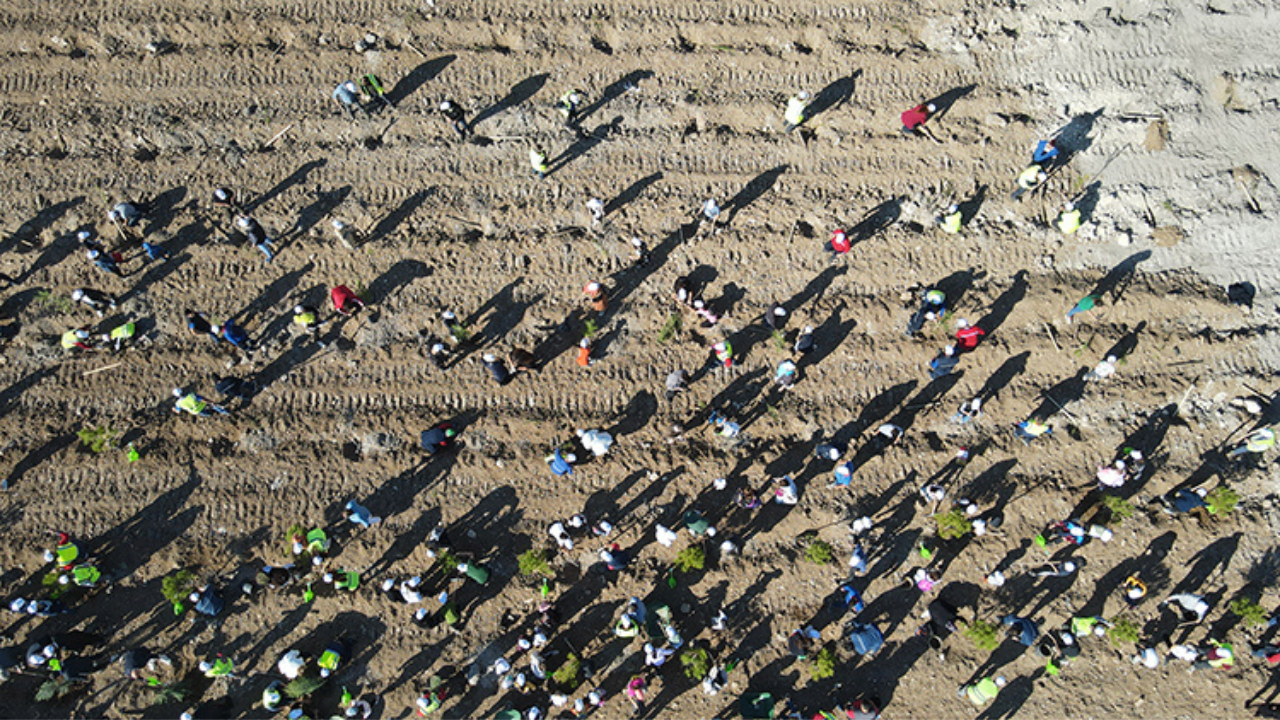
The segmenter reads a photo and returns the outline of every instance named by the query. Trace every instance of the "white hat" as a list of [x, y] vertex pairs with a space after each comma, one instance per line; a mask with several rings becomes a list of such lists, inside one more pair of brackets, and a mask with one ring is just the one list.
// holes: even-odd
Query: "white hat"
[[320, 675], [325, 678], [329, 677], [331, 673], [330, 669], [326, 668], [322, 668], [320, 671]]
[[1072, 211], [1075, 207], [1075, 206], [1073, 202], [1067, 201], [1064, 205], [1064, 209], [1067, 211]]
[[955, 349], [953, 345], [946, 345], [943, 350], [943, 354], [949, 357], [954, 355]]
[[447, 100], [440, 102], [439, 108], [441, 111], [448, 110], [453, 105]]
[[119, 212], [114, 209], [108, 211], [107, 215], [110, 220], [114, 221], [119, 220], [121, 216]]
[[11, 611], [17, 613], [22, 612], [26, 605], [25, 599], [19, 597], [14, 599], [8, 606]]
[[496, 361], [496, 357], [490, 353], [486, 353], [482, 356], [482, 360], [486, 363], [491, 363]]
[[184, 393], [180, 388], [174, 388], [172, 391], [172, 395], [177, 398], [181, 398]]
[[1002, 676], [997, 676], [994, 680], [995, 684], [999, 687], [1003, 687], [1007, 684], [1007, 680]]
[[961, 329], [965, 328], [969, 326], [967, 319], [961, 318], [956, 320], [956, 327]]
[[386, 578], [381, 585], [382, 590], [389, 592], [393, 588], [395, 584], [395, 580], [392, 578]]
[[188, 597], [189, 601], [194, 602], [198, 602], [200, 599], [200, 594], [197, 592], [192, 592]]
[[724, 490], [727, 485], [727, 480], [723, 477], [718, 477], [713, 482], [713, 487], [717, 490]]
[[84, 290], [76, 288], [72, 291], [71, 296], [74, 301], [80, 301], [84, 296]]
[[1104, 637], [1106, 633], [1106, 628], [1101, 625], [1097, 625], [1093, 630], [1094, 635], [1098, 637]]
[[343, 221], [334, 218], [331, 222], [331, 226], [336, 230], [340, 230], [347, 226]]
[[250, 218], [247, 216], [240, 216], [235, 220], [238, 227], [244, 228], [248, 228], [250, 225]]
[[447, 310], [441, 313], [441, 318], [447, 321], [456, 319], [456, 315], [450, 310]]
[[593, 281], [586, 284], [584, 288], [584, 292], [589, 293], [595, 293], [600, 290], [600, 286], [598, 282]]
[[1075, 563], [1071, 561], [1067, 561], [1063, 563], [1063, 569], [1069, 572], [1074, 571], [1077, 567]]
[[786, 309], [780, 306], [776, 306], [771, 310], [775, 316], [781, 317], [786, 315], [787, 313]]
[[926, 105], [926, 109], [931, 113], [936, 112], [937, 108], [935, 104], [931, 103], [930, 103]]
[[1141, 598], [1145, 594], [1143, 590], [1139, 587], [1133, 586], [1135, 587], [1130, 587], [1127, 591], [1127, 596], [1131, 599], [1137, 600]]
[[208, 672], [213, 666], [209, 662], [205, 661], [201, 661], [198, 666], [199, 670], [202, 672]]
[[70, 578], [67, 574], [63, 574], [58, 577], [59, 584], [65, 585], [70, 582]]
[[705, 532], [708, 537], [714, 537], [716, 534], [716, 530], [714, 526], [709, 526]]
[[332, 583], [334, 579], [332, 573], [325, 573], [322, 577], [323, 582], [328, 583]]
[[77, 329], [75, 332], [76, 337], [80, 339], [85, 339], [89, 337], [88, 331], [81, 329]]

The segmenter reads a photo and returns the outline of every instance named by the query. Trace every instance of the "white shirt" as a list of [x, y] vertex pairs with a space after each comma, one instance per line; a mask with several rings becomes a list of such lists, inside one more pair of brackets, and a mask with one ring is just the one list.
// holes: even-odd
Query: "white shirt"
[[297, 650], [290, 650], [278, 663], [278, 670], [287, 678], [291, 680], [296, 679], [300, 674], [305, 664], [305, 662]]
[[657, 524], [655, 530], [657, 541], [665, 547], [671, 547], [678, 538], [678, 534], [661, 524]]

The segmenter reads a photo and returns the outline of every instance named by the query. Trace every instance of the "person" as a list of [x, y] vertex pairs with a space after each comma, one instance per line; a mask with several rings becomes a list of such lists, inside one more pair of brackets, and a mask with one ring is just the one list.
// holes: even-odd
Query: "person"
[[1253, 431], [1243, 443], [1227, 453], [1227, 457], [1235, 457], [1246, 454], [1261, 454], [1272, 447], [1275, 442], [1275, 432], [1269, 427], [1264, 427]]
[[855, 613], [860, 612], [865, 608], [865, 603], [861, 595], [852, 584], [846, 583], [839, 586], [837, 591], [840, 605], [845, 609], [852, 609]]
[[945, 317], [946, 311], [946, 297], [944, 292], [935, 288], [925, 292], [921, 305], [909, 320], [906, 331], [907, 337], [914, 337], [923, 327], [927, 321], [938, 321]]
[[1040, 633], [1037, 624], [1030, 619], [1010, 614], [1002, 617], [1001, 622], [1002, 624], [1010, 627], [1011, 632], [1016, 633], [1016, 640], [1027, 647], [1033, 646]]
[[354, 82], [346, 81], [339, 84], [335, 89], [332, 94], [333, 99], [339, 102], [342, 108], [347, 112], [349, 116], [354, 117], [357, 112], [366, 117], [368, 115], [360, 99], [359, 92], [357, 87]]
[[225, 608], [225, 602], [217, 591], [211, 585], [205, 585], [190, 594], [188, 600], [194, 604], [194, 610], [198, 613], [212, 617], [216, 617]]
[[847, 254], [851, 249], [852, 245], [848, 238], [847, 234], [842, 228], [838, 228], [833, 231], [832, 236], [826, 247], [835, 255]]
[[171, 394], [177, 399], [172, 411], [176, 413], [186, 412], [191, 415], [201, 417], [208, 417], [213, 413], [224, 415], [229, 414], [227, 410], [218, 405], [212, 403], [193, 392], [185, 392], [179, 388], [174, 388]]
[[868, 568], [868, 555], [860, 540], [855, 539], [855, 543], [849, 563], [849, 566], [853, 575], [859, 577], [866, 575]]
[[1179, 593], [1170, 596], [1160, 603], [1161, 608], [1170, 603], [1176, 603], [1182, 608], [1184, 622], [1193, 620], [1197, 623], [1202, 622], [1210, 609], [1208, 602], [1201, 596], [1190, 593]]
[[341, 314], [349, 317], [355, 314], [365, 307], [365, 303], [355, 292], [345, 285], [338, 285], [331, 290], [331, 300], [336, 311]]
[[444, 99], [438, 107], [438, 111], [448, 120], [455, 131], [459, 134], [460, 138], [465, 140], [470, 129], [466, 120], [465, 110], [459, 104], [454, 101], [449, 99]]
[[703, 680], [701, 684], [702, 691], [709, 696], [716, 696], [727, 684], [727, 675], [723, 667], [719, 665], [715, 665], [710, 670], [707, 675]]
[[1230, 670], [1234, 663], [1234, 650], [1231, 644], [1209, 639], [1207, 643], [1211, 646], [1204, 654], [1204, 660], [1192, 663], [1192, 670], [1215, 669]]
[[762, 503], [757, 494], [749, 488], [743, 488], [736, 491], [733, 497], [733, 503], [740, 508], [749, 511], [755, 510], [762, 507]]
[[574, 546], [574, 542], [562, 522], [557, 521], [548, 528], [549, 534], [554, 538], [560, 548], [566, 550], [572, 550]]
[[267, 262], [271, 262], [274, 256], [272, 250], [275, 246], [260, 223], [255, 219], [247, 215], [240, 215], [236, 220], [236, 225], [252, 245], [266, 256]]
[[625, 688], [625, 693], [637, 712], [643, 710], [645, 703], [645, 695], [646, 683], [644, 678], [640, 676], [634, 676], [628, 683]]
[[577, 123], [579, 114], [584, 98], [584, 94], [581, 90], [572, 89], [561, 96], [557, 108], [564, 117], [566, 127], [572, 127]]
[[1112, 376], [1116, 370], [1117, 357], [1113, 355], [1109, 355], [1104, 360], [1100, 361], [1094, 369], [1084, 375], [1085, 381], [1095, 381], [1104, 380]]
[[305, 667], [306, 660], [298, 650], [294, 649], [290, 649], [277, 663], [277, 669], [286, 679], [293, 680], [299, 677]]
[[292, 322], [299, 327], [308, 335], [313, 337], [317, 335], [322, 322], [319, 318], [320, 313], [319, 309], [309, 305], [296, 305], [293, 310]]
[[1041, 165], [1033, 163], [1023, 170], [1018, 176], [1016, 181], [1017, 188], [1012, 195], [1012, 199], [1017, 200], [1021, 200], [1024, 195], [1038, 187], [1046, 180], [1048, 176]]
[[807, 118], [805, 114], [810, 99], [810, 95], [806, 90], [799, 93], [788, 100], [784, 114], [784, 132], [789, 133], [796, 128], [803, 124]]
[[274, 680], [263, 690], [262, 697], [262, 705], [265, 710], [273, 713], [279, 710], [283, 701], [282, 691], [284, 684], [278, 680]]
[[58, 583], [65, 585], [74, 582], [75, 585], [81, 587], [94, 587], [102, 577], [101, 573], [95, 566], [85, 563], [73, 567], [70, 574], [63, 574], [58, 577]]
[[960, 210], [957, 204], [951, 204], [941, 216], [936, 220], [944, 233], [955, 235], [961, 230], [963, 218], [963, 214]]
[[657, 648], [651, 643], [646, 643], [643, 648], [645, 653], [645, 665], [649, 667], [660, 668], [669, 658], [675, 654], [675, 650], [665, 647]]
[[1048, 434], [1052, 432], [1052, 428], [1042, 420], [1033, 417], [1015, 425], [1015, 431], [1019, 438], [1028, 444], [1040, 437]]
[[973, 398], [973, 399], [963, 402], [952, 419], [952, 421], [961, 424], [966, 424], [976, 419], [982, 415], [981, 410], [982, 402], [981, 398]]
[[958, 364], [958, 359], [954, 345], [946, 345], [929, 363], [929, 375], [932, 380], [936, 380], [949, 374], [955, 369]]
[[666, 392], [666, 399], [670, 400], [674, 398], [676, 394], [687, 389], [686, 385], [689, 375], [684, 369], [677, 368], [668, 374], [665, 382]]
[[795, 352], [802, 354], [809, 354], [815, 349], [814, 332], [813, 326], [807, 325], [802, 330], [798, 337], [794, 347]]
[[128, 340], [132, 339], [136, 333], [137, 328], [136, 323], [130, 321], [126, 321], [112, 328], [109, 332], [102, 335], [101, 338], [104, 343], [110, 343], [114, 351], [118, 352]]
[[62, 334], [60, 341], [62, 348], [66, 350], [70, 350], [77, 349], [85, 351], [91, 351], [95, 349], [92, 345], [87, 344], [90, 339], [89, 325], [71, 329]]
[[380, 523], [382, 519], [379, 517], [372, 516], [368, 509], [354, 500], [348, 500], [344, 507], [343, 517], [352, 523], [366, 529], [370, 528]]
[[360, 241], [360, 234], [358, 230], [342, 220], [336, 218], [331, 220], [330, 225], [336, 238], [347, 250], [355, 250]]
[[137, 680], [149, 683], [150, 678], [146, 677], [146, 673], [156, 673], [160, 664], [171, 666], [172, 662], [167, 656], [155, 654], [145, 647], [139, 647], [128, 650], [120, 657], [126, 677], [132, 680]]
[[612, 543], [608, 549], [602, 549], [599, 554], [600, 559], [605, 563], [607, 569], [611, 571], [619, 571], [625, 568], [630, 564], [631, 556], [616, 543]]
[[665, 547], [672, 547], [678, 538], [678, 533], [668, 528], [664, 525], [660, 523], [655, 525], [655, 534], [657, 542]]
[[136, 227], [140, 223], [143, 218], [143, 208], [133, 202], [127, 201], [122, 201], [113, 206], [108, 212], [108, 219], [115, 224], [130, 228]]
[[347, 651], [344, 645], [339, 641], [334, 641], [327, 645], [316, 664], [320, 667], [320, 675], [325, 678], [329, 677], [338, 667]]
[[1102, 489], [1123, 487], [1126, 479], [1126, 463], [1122, 460], [1116, 460], [1112, 465], [1106, 466], [1099, 466], [1096, 477]]
[[892, 423], [884, 423], [878, 427], [872, 439], [873, 448], [877, 452], [881, 451], [901, 440], [903, 433], [902, 428]]
[[774, 486], [774, 499], [776, 503], [784, 505], [796, 505], [798, 502], [798, 489], [795, 483], [790, 476], [783, 476], [775, 479]]
[[732, 367], [733, 363], [733, 350], [731, 345], [726, 341], [714, 343], [712, 347], [716, 359], [726, 367]]
[[228, 212], [238, 212], [241, 208], [235, 193], [231, 188], [223, 187], [217, 187], [212, 192], [212, 198], [211, 203], [215, 207]]
[[1122, 583], [1121, 588], [1124, 594], [1125, 601], [1131, 608], [1137, 606], [1146, 597], [1148, 590], [1147, 586], [1136, 574], [1128, 576]]
[[709, 309], [704, 299], [700, 298], [695, 298], [692, 303], [692, 308], [695, 314], [699, 316], [705, 323], [704, 327], [709, 327], [714, 326], [719, 322], [720, 318]]
[[853, 649], [858, 655], [869, 656], [874, 654], [884, 646], [884, 638], [882, 632], [873, 624], [861, 622], [855, 622], [849, 628], [849, 639]]
[[231, 319], [227, 319], [218, 330], [218, 334], [225, 340], [233, 346], [247, 354], [251, 352], [250, 339], [247, 331], [242, 327], [237, 324]]
[[797, 659], [802, 660], [806, 659], [817, 646], [821, 636], [820, 632], [811, 626], [807, 626], [793, 631], [788, 637], [787, 644], [790, 654]]
[[1000, 691], [1006, 684], [1005, 678], [1001, 676], [992, 677], [986, 676], [974, 683], [962, 686], [959, 690], [959, 696], [967, 698], [974, 706], [982, 707], [995, 699]]
[[234, 664], [232, 660], [219, 654], [213, 662], [205, 661], [200, 662], [198, 667], [201, 673], [206, 677], [212, 679], [223, 677], [230, 677], [234, 676]]
[[571, 475], [573, 471], [572, 467], [572, 463], [576, 461], [576, 456], [571, 453], [562, 453], [561, 448], [556, 448], [551, 455], [546, 458], [550, 468], [554, 474], [558, 476]]
[[423, 432], [420, 436], [420, 444], [431, 456], [453, 447], [457, 433], [448, 422], [441, 422]]
[[487, 585], [490, 575], [490, 573], [488, 569], [476, 563], [470, 562], [463, 562], [457, 565], [457, 570], [471, 580], [482, 586]]
[[778, 333], [782, 331], [788, 314], [787, 310], [779, 304], [774, 301], [769, 307], [764, 316], [765, 324], [772, 333]]
[[915, 135], [926, 136], [937, 142], [937, 138], [933, 136], [925, 124], [937, 110], [933, 102], [916, 106], [902, 113], [901, 118], [903, 125], [903, 133], [909, 136]]
[[1032, 163], [1039, 164], [1047, 169], [1051, 167], [1059, 156], [1059, 150], [1055, 139], [1039, 140], [1032, 154]]
[[1200, 508], [1207, 508], [1208, 504], [1204, 499], [1207, 494], [1206, 488], [1180, 488], [1174, 492], [1172, 498], [1167, 494], [1159, 496], [1155, 499], [1162, 503], [1164, 511], [1169, 514], [1187, 513]]
[[91, 249], [86, 252], [86, 256], [101, 271], [113, 274], [121, 278], [125, 277], [125, 274], [119, 265], [123, 258], [120, 254], [97, 249]]
[[503, 362], [492, 353], [485, 353], [482, 357], [482, 363], [497, 384], [504, 385], [510, 380], [511, 376], [510, 372]]
[[775, 383], [784, 391], [792, 388], [796, 381], [796, 365], [791, 359], [786, 359], [780, 363], [776, 370], [774, 378]]
[[544, 179], [550, 170], [546, 153], [536, 146], [529, 150], [529, 162], [531, 167], [539, 179]]
[[700, 208], [702, 220], [709, 221], [712, 223], [713, 229], [722, 211], [720, 207], [714, 198], [708, 198]]
[[966, 319], [961, 318], [956, 320], [955, 346], [958, 351], [963, 352], [971, 351], [976, 348], [985, 334], [985, 331], [978, 327], [969, 324]]
[[84, 305], [94, 311], [99, 318], [104, 317], [106, 311], [116, 309], [116, 300], [108, 294], [98, 290], [87, 288], [77, 288], [72, 290], [71, 295], [73, 301]]
[[215, 341], [221, 340], [212, 323], [204, 313], [199, 313], [188, 309], [184, 311], [184, 315], [187, 331], [194, 335], [206, 335]]
[[586, 296], [593, 311], [597, 313], [603, 313], [607, 309], [608, 303], [608, 296], [606, 290], [597, 282], [592, 281], [587, 283], [584, 287], [583, 291]]
[[833, 442], [821, 442], [815, 448], [815, 457], [819, 459], [834, 462], [838, 461], [847, 448], [841, 445], [836, 444]]
[[1256, 649], [1251, 652], [1252, 657], [1263, 659], [1269, 664], [1274, 665], [1280, 663], [1280, 647], [1273, 644], [1267, 644]]
[[1069, 311], [1066, 316], [1066, 322], [1071, 323], [1074, 316], [1081, 313], [1086, 312], [1094, 308], [1097, 301], [1101, 299], [1098, 295], [1090, 294], [1079, 300]]
[[605, 213], [605, 204], [601, 199], [593, 197], [586, 201], [586, 206], [592, 217], [592, 227], [600, 225]]
[[1065, 203], [1063, 211], [1057, 218], [1056, 225], [1061, 232], [1065, 235], [1072, 235], [1082, 226], [1082, 211], [1072, 202], [1069, 201]]
[[941, 580], [941, 574], [935, 570], [929, 570], [925, 568], [916, 568], [913, 573], [907, 576], [905, 586], [909, 587], [914, 585], [919, 590], [923, 593], [931, 592], [934, 588]]

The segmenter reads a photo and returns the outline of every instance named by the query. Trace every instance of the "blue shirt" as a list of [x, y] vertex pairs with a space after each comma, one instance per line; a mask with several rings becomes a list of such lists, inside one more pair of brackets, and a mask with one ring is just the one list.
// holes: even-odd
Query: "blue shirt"
[[1056, 158], [1060, 152], [1056, 146], [1050, 146], [1048, 140], [1039, 141], [1033, 154], [1033, 163], [1039, 163]]

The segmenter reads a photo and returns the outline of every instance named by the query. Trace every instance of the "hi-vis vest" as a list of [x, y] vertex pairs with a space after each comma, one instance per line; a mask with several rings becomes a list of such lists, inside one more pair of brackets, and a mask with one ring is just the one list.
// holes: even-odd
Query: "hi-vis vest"
[[337, 653], [331, 650], [326, 649], [322, 654], [318, 661], [318, 666], [324, 669], [333, 670], [337, 669], [341, 656]]
[[966, 692], [969, 699], [974, 705], [983, 705], [992, 700], [998, 695], [999, 688], [991, 677], [987, 677], [974, 684], [970, 685], [966, 688]]
[[74, 582], [79, 586], [88, 587], [93, 586], [101, 577], [101, 573], [95, 566], [84, 564], [73, 568], [72, 573]]
[[1039, 175], [1042, 171], [1041, 165], [1033, 164], [1026, 168], [1019, 176], [1017, 180], [1019, 187], [1028, 190], [1040, 184]]
[[180, 409], [194, 415], [200, 414], [207, 406], [207, 402], [200, 399], [193, 393], [188, 393], [181, 398], [176, 402], [176, 406]]
[[277, 710], [282, 699], [280, 691], [274, 687], [269, 687], [263, 690], [262, 702], [265, 709], [273, 712]]
[[1063, 212], [1059, 218], [1057, 224], [1058, 228], [1065, 234], [1070, 235], [1077, 231], [1081, 226], [1081, 211], [1077, 209]]
[[949, 234], [956, 234], [960, 231], [962, 223], [962, 213], [957, 211], [944, 217], [941, 227], [943, 231]]
[[788, 102], [784, 117], [787, 123], [798, 126], [806, 120], [804, 113], [806, 109], [806, 103], [797, 97], [792, 97]]
[[536, 150], [530, 150], [529, 155], [530, 164], [536, 172], [545, 173], [549, 170], [546, 160], [546, 155], [543, 153]]
[[55, 556], [59, 564], [64, 567], [69, 567], [79, 556], [79, 551], [78, 546], [73, 543], [69, 542], [60, 545], [55, 548]]

